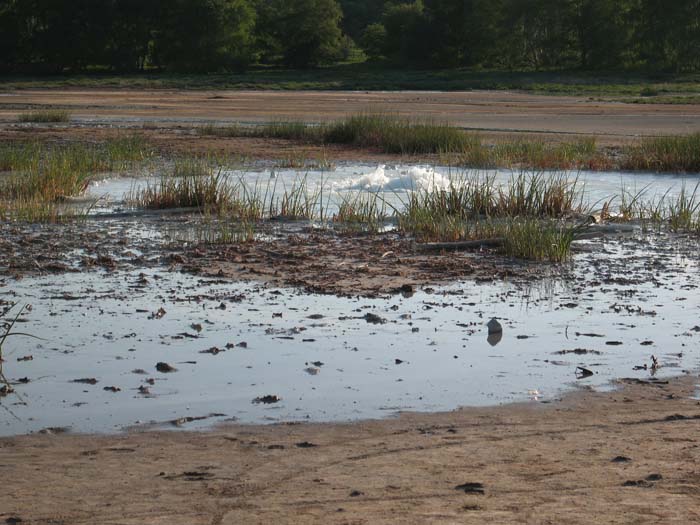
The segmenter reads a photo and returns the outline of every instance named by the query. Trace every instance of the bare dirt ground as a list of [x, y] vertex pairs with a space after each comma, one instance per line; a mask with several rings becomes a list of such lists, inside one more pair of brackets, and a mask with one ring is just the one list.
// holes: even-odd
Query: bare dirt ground
[[174, 128], [207, 122], [237, 122], [250, 123], [284, 119], [311, 121], [323, 121], [362, 111], [373, 110], [387, 111], [401, 115], [447, 121], [456, 126], [488, 133], [505, 134], [519, 133], [540, 134], [556, 139], [558, 135], [596, 135], [604, 145], [623, 143], [638, 136], [687, 133], [700, 131], [700, 105], [634, 104], [598, 101], [586, 97], [546, 96], [499, 91], [443, 92], [342, 92], [276, 91], [187, 91], [156, 90], [53, 89], [49, 90], [21, 90], [4, 93], [0, 100], [0, 121], [7, 123], [16, 122], [18, 114], [29, 109], [61, 108], [69, 110], [77, 123], [91, 127], [112, 124], [146, 127]]
[[[700, 523], [700, 476], [697, 433], [700, 405], [692, 398], [698, 382], [696, 373], [670, 382], [623, 382], [624, 389], [611, 393], [578, 392], [551, 404], [534, 403], [433, 414], [406, 414], [394, 419], [353, 423], [226, 427], [206, 433], [150, 432], [108, 436], [53, 434], [0, 438], [0, 475], [6, 481], [0, 495], [0, 523], [75, 524], [414, 523]], [[380, 109], [408, 115], [451, 120], [453, 124], [494, 134], [535, 133], [553, 140], [576, 135], [597, 135], [605, 145], [617, 146], [641, 135], [700, 131], [700, 106], [637, 105], [499, 92], [435, 93], [197, 92], [102, 90], [16, 91], [0, 98], [0, 140], [28, 137], [95, 139], [120, 132], [112, 124], [139, 129], [168, 151], [217, 150], [266, 158], [299, 153], [299, 146], [288, 142], [198, 137], [190, 130], [201, 122], [255, 122], [281, 118], [323, 120], [362, 110]], [[423, 285], [426, 273], [440, 272], [447, 277], [507, 277], [512, 270], [492, 264], [470, 266], [451, 254], [429, 257], [412, 253], [408, 246], [379, 239], [344, 252], [330, 243], [319, 254], [317, 245], [300, 243], [294, 251], [280, 255], [273, 247], [241, 247], [229, 252], [190, 252], [168, 262], [181, 269], [236, 279], [262, 279], [335, 293], [388, 293], [395, 284]], [[24, 127], [15, 123], [17, 115], [28, 108], [67, 107], [77, 120], [68, 127]], [[13, 244], [10, 234], [0, 239], [7, 260], [29, 256], [50, 272], [53, 254], [43, 243]], [[341, 159], [372, 159], [372, 153], [310, 147], [303, 153]], [[113, 258], [100, 261], [101, 241], [76, 232], [74, 242], [91, 247], [97, 265], [115, 265]], [[337, 268], [319, 283], [314, 276], [331, 266]], [[383, 287], [376, 289], [375, 269]], [[284, 277], [295, 271], [295, 283]], [[313, 258], [321, 268], [307, 266]]]
[[104, 436], [50, 434], [0, 439], [0, 472], [5, 481], [0, 496], [0, 520], [6, 523], [39, 524], [162, 524], [175, 525], [265, 523], [373, 524], [418, 523], [571, 523], [700, 523], [700, 471], [698, 467], [698, 426], [700, 403], [691, 398], [698, 377], [687, 376], [671, 382], [622, 381], [623, 389], [609, 394], [581, 391], [549, 405], [535, 403], [480, 409], [466, 409], [444, 414], [407, 414], [395, 419], [344, 424], [316, 424], [224, 427], [208, 433], [162, 432]]

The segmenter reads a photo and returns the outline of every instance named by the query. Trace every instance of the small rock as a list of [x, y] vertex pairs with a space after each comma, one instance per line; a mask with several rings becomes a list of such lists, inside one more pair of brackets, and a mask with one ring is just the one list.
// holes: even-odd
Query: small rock
[[494, 318], [493, 318], [487, 323], [488, 333], [490, 335], [492, 335], [502, 333], [503, 331], [501, 323]]
[[98, 383], [98, 380], [95, 378], [81, 378], [79, 379], [75, 379], [70, 382], [74, 383], [87, 384], [94, 385]]
[[366, 313], [363, 318], [367, 323], [374, 324], [384, 324], [387, 322], [386, 319], [382, 318], [379, 316], [373, 313]]
[[468, 494], [479, 494], [483, 495], [485, 493], [483, 484], [479, 482], [468, 482], [456, 486], [455, 490], [463, 491]]
[[615, 456], [611, 461], [611, 462], [616, 463], [623, 463], [630, 462], [631, 460], [631, 458], [624, 456]]
[[265, 395], [263, 396], [257, 397], [251, 402], [254, 404], [272, 404], [280, 402], [283, 399], [277, 395]]
[[171, 373], [177, 371], [177, 369], [167, 363], [163, 362], [158, 362], [156, 365], [156, 369], [158, 372], [165, 373]]

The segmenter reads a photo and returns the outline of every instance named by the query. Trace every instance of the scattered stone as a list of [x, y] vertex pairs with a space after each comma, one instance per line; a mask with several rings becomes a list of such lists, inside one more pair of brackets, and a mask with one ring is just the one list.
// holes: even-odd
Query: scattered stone
[[163, 362], [158, 362], [156, 365], [156, 369], [158, 372], [165, 373], [171, 373], [177, 371], [177, 369], [167, 363]]
[[363, 318], [367, 323], [374, 324], [384, 324], [387, 322], [386, 319], [382, 318], [379, 316], [373, 313], [366, 313]]
[[26, 356], [25, 356], [17, 358], [17, 361], [20, 362], [29, 361], [33, 360], [33, 356], [32, 355], [28, 355]]
[[596, 350], [592, 350], [580, 348], [578, 348], [571, 350], [562, 350], [554, 353], [560, 355], [572, 354], [579, 355], [589, 355], [587, 354], [596, 355], [602, 355], [602, 352]]
[[163, 318], [166, 314], [166, 310], [162, 307], [157, 310], [157, 311], [152, 313], [148, 318], [152, 320], [155, 319], [159, 319]]
[[606, 341], [605, 344], [609, 346], [618, 346], [623, 345], [623, 342], [619, 341]]
[[398, 359], [395, 359], [395, 363], [396, 365], [400, 365], [400, 364], [404, 363], [404, 361], [400, 359], [396, 358]]
[[68, 427], [48, 427], [39, 431], [40, 434], [53, 435], [67, 433], [69, 429]]
[[70, 382], [74, 383], [85, 384], [94, 385], [98, 383], [98, 380], [95, 378], [81, 378], [79, 379], [75, 379]]
[[254, 404], [272, 404], [280, 402], [283, 399], [277, 395], [265, 395], [263, 396], [257, 397], [251, 402]]
[[631, 458], [624, 456], [615, 456], [611, 461], [611, 462], [616, 463], [623, 463], [630, 462], [631, 460]]
[[578, 379], [582, 379], [594, 375], [594, 373], [590, 370], [586, 368], [579, 366], [578, 365], [575, 372], [577, 380]]
[[483, 495], [485, 492], [483, 483], [478, 482], [468, 482], [455, 486], [455, 490], [463, 491], [468, 494], [478, 494]]
[[492, 318], [487, 324], [488, 334], [491, 335], [502, 333], [503, 331], [501, 323], [494, 318]]
[[3, 397], [14, 392], [14, 389], [8, 385], [3, 385], [0, 389], [0, 397]]
[[320, 369], [318, 368], [312, 367], [308, 367], [304, 369], [305, 372], [310, 375], [317, 375], [320, 371]]
[[313, 448], [319, 446], [315, 444], [307, 441], [303, 441], [303, 442], [296, 443], [296, 446], [299, 448]]
[[121, 388], [114, 386], [107, 386], [102, 389], [105, 391], [114, 392], [112, 393], [120, 392], [121, 390]]
[[364, 495], [364, 493], [358, 490], [352, 490], [350, 493], [350, 497], [358, 497]]
[[207, 354], [216, 355], [221, 352], [222, 352], [226, 351], [215, 346], [214, 346], [210, 348], [205, 350], [200, 351], [199, 353], [203, 354]]

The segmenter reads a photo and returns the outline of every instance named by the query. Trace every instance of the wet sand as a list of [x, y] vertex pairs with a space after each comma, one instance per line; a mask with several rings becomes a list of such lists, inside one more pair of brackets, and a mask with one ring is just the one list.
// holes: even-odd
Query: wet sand
[[223, 427], [208, 433], [161, 432], [103, 436], [50, 434], [1, 439], [0, 471], [6, 484], [0, 494], [0, 520], [9, 523], [38, 524], [166, 524], [317, 523], [321, 524], [436, 523], [697, 523], [700, 519], [697, 427], [700, 411], [699, 401], [689, 398], [696, 391], [696, 374], [669, 382], [623, 381], [621, 390], [606, 394], [581, 391], [549, 404], [534, 403], [436, 414], [406, 414], [394, 419], [343, 424], [310, 424]]

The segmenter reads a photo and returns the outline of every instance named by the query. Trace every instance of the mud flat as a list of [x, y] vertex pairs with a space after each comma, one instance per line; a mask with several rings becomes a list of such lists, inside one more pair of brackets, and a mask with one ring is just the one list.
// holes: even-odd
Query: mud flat
[[[22, 90], [10, 92], [0, 101], [0, 116], [4, 128], [16, 134], [28, 127], [16, 125], [17, 116], [26, 110], [57, 108], [69, 110], [75, 127], [102, 129], [91, 133], [108, 133], [107, 126], [135, 127], [164, 141], [179, 144], [177, 137], [183, 129], [209, 122], [257, 123], [276, 120], [328, 121], [361, 111], [385, 111], [404, 116], [446, 121], [461, 128], [496, 134], [537, 134], [553, 140], [568, 136], [597, 136], [601, 145], [620, 145], [640, 136], [682, 134], [700, 131], [700, 106], [664, 104], [645, 105], [597, 101], [587, 97], [531, 95], [526, 93], [482, 91], [455, 92], [362, 92], [260, 91], [213, 91], [74, 89]], [[255, 153], [264, 148], [268, 154], [276, 150], [274, 143], [266, 145], [260, 141], [198, 139], [179, 145], [184, 148], [205, 147], [210, 149], [218, 145], [236, 143], [241, 152]]]

